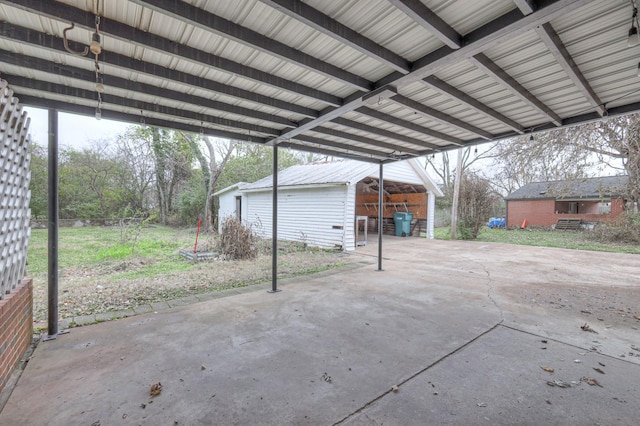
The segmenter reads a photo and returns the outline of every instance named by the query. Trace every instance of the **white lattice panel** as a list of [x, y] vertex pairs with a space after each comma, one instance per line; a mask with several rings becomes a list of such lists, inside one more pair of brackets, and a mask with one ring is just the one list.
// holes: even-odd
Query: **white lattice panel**
[[28, 134], [29, 122], [26, 112], [23, 112], [6, 81], [0, 79], [0, 280], [0, 299], [10, 292], [20, 282], [24, 275], [27, 256], [27, 251], [30, 235], [30, 211], [29, 207], [30, 195], [29, 187], [30, 177], [30, 155], [29, 150], [30, 138]]

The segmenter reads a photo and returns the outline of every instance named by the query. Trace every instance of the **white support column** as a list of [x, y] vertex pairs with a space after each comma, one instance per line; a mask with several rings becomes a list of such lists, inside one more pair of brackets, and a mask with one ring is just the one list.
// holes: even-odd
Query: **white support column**
[[426, 239], [434, 239], [434, 234], [435, 212], [435, 194], [431, 191], [428, 192], [427, 209], [427, 226]]

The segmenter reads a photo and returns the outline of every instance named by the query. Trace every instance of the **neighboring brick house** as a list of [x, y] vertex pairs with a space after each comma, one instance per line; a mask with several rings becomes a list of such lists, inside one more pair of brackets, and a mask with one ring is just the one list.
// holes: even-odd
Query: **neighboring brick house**
[[560, 219], [581, 219], [586, 222], [596, 222], [610, 220], [623, 212], [625, 205], [625, 195], [628, 182], [628, 176], [610, 176], [608, 177], [587, 178], [561, 181], [537, 182], [527, 184], [505, 197], [507, 214], [507, 227], [520, 227], [526, 218], [527, 226], [536, 226], [551, 227]]

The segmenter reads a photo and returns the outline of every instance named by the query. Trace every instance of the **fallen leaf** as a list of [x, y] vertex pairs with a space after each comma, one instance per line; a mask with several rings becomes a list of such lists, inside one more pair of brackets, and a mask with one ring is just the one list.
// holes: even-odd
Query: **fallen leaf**
[[636, 315], [633, 315], [633, 318], [637, 319], [635, 320], [640, 320], [640, 316]]
[[160, 394], [162, 390], [162, 385], [159, 381], [158, 383], [151, 385], [150, 394], [151, 398]]
[[398, 392], [399, 388], [397, 385], [393, 385], [391, 389], [394, 392]]
[[591, 386], [596, 386], [603, 387], [599, 383], [595, 378], [587, 377], [586, 376], [579, 379], [583, 382], [585, 382]]
[[201, 370], [206, 370], [206, 366], [205, 365], [201, 365], [200, 369], [201, 367]]
[[552, 373], [554, 373], [555, 369], [550, 367], [544, 366], [540, 366], [540, 368], [547, 372]]
[[605, 372], [599, 368], [593, 368], [595, 371], [601, 374], [605, 374]]
[[597, 335], [597, 332], [590, 327], [588, 323], [586, 323], [580, 327], [583, 331], [591, 332], [592, 333], [596, 333]]

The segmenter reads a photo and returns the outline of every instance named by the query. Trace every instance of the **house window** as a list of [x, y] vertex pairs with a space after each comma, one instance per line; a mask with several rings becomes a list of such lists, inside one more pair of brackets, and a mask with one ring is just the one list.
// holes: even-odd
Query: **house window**
[[609, 202], [600, 202], [599, 205], [599, 214], [606, 214], [611, 212], [611, 203]]

